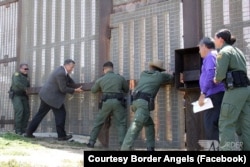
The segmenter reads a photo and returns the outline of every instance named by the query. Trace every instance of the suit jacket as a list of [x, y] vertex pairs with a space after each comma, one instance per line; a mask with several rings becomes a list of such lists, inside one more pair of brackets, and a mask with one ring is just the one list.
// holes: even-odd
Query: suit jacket
[[52, 72], [47, 81], [41, 89], [39, 93], [40, 98], [46, 103], [51, 106], [55, 108], [60, 108], [63, 104], [65, 100], [65, 97], [67, 93], [73, 94], [74, 92], [74, 88], [70, 88], [69, 85], [70, 84], [74, 83], [74, 82], [70, 77], [70, 76], [65, 74], [65, 70], [63, 66], [61, 66], [57, 68]]

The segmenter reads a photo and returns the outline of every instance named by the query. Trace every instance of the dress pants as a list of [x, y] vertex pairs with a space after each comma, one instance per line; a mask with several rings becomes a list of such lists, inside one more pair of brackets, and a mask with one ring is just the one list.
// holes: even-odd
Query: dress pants
[[224, 92], [219, 92], [215, 94], [209, 96], [211, 99], [214, 106], [213, 108], [209, 109], [204, 111], [204, 124], [206, 140], [215, 140], [219, 141], [219, 129], [218, 124], [220, 113], [221, 106], [223, 97], [224, 96]]
[[66, 136], [65, 127], [66, 111], [64, 105], [64, 103], [59, 109], [49, 106], [51, 105], [46, 104], [41, 98], [41, 101], [40, 106], [38, 111], [31, 121], [27, 130], [27, 134], [32, 134], [37, 128], [44, 117], [49, 111], [51, 108], [54, 114], [56, 126], [56, 130], [57, 130], [58, 137], [64, 137]]

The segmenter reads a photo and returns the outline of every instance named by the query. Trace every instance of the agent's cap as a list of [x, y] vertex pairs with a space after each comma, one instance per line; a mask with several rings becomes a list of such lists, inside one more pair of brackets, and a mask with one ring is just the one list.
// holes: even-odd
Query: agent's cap
[[163, 61], [159, 60], [155, 60], [151, 62], [150, 61], [149, 66], [154, 67], [160, 70], [161, 71], [166, 71], [163, 67]]

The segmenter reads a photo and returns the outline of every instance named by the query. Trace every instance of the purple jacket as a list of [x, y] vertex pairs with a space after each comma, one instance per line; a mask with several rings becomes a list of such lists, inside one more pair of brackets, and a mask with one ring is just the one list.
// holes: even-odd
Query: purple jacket
[[223, 83], [215, 84], [213, 81], [214, 77], [215, 77], [216, 59], [216, 51], [211, 51], [213, 52], [209, 52], [207, 56], [203, 59], [203, 61], [200, 78], [199, 82], [201, 91], [202, 92], [207, 96], [209, 96], [215, 94], [219, 92], [225, 91], [225, 88]]

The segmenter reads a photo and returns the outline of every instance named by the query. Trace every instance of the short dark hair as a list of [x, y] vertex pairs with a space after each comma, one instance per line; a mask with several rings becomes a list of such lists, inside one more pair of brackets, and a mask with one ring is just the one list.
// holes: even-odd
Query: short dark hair
[[72, 63], [75, 64], [75, 61], [71, 59], [67, 59], [64, 61], [64, 65]]
[[205, 37], [202, 39], [201, 40], [199, 44], [200, 45], [204, 45], [209, 49], [215, 49], [215, 44], [213, 38], [209, 37]]
[[230, 30], [226, 29], [222, 29], [218, 31], [218, 33], [217, 31], [215, 35], [219, 38], [222, 38], [227, 44], [232, 45], [236, 42], [236, 38], [233, 36], [231, 34]]
[[113, 63], [109, 61], [105, 63], [104, 63], [103, 67], [109, 67], [113, 68]]

